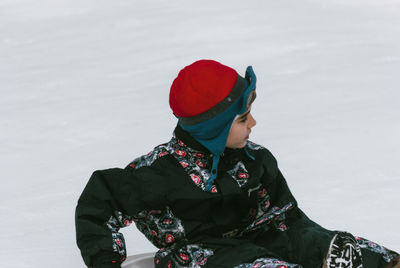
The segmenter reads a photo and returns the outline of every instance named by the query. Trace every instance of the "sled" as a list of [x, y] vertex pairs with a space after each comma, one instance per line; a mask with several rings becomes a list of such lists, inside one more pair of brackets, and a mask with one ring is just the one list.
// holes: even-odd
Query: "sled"
[[155, 253], [153, 252], [151, 253], [146, 253], [129, 256], [127, 258], [122, 264], [121, 268], [153, 268], [154, 266], [154, 257]]

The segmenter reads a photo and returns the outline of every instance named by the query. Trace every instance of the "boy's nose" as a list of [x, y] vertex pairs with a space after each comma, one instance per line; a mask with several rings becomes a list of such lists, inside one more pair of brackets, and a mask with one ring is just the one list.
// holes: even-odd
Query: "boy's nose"
[[255, 126], [256, 125], [256, 121], [252, 115], [251, 114], [250, 112], [248, 116], [250, 117], [247, 119], [250, 119], [249, 122], [248, 128], [251, 128]]

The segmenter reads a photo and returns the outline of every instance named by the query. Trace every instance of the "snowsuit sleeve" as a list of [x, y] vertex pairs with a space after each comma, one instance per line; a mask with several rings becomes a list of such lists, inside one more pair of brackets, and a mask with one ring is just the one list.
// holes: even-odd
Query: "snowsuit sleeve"
[[[342, 231], [330, 230], [324, 228], [309, 218], [298, 206], [297, 202], [293, 196], [284, 177], [278, 167], [277, 162], [273, 155], [267, 149], [265, 159], [263, 163], [266, 176], [262, 176], [263, 186], [267, 189], [269, 196], [265, 200], [270, 206], [268, 211], [262, 216], [273, 220], [269, 221], [271, 229], [257, 234], [256, 240], [256, 244], [276, 253], [283, 259], [300, 264], [304, 267], [321, 267], [323, 261], [326, 257], [333, 238], [337, 233], [343, 233]], [[381, 267], [386, 267], [391, 262], [395, 263], [398, 253], [390, 250], [378, 244], [357, 236], [353, 238], [360, 248], [362, 255], [362, 264], [364, 268]], [[265, 203], [261, 202], [261, 207], [265, 206]], [[273, 227], [277, 229], [282, 232], [276, 232]]]
[[140, 205], [137, 186], [135, 182], [134, 174], [123, 169], [115, 169], [95, 171], [87, 184], [78, 201], [75, 214], [76, 236], [78, 247], [80, 248], [83, 259], [85, 263], [88, 267], [120, 267], [121, 262], [125, 260], [126, 256], [126, 250], [123, 236], [119, 231], [120, 228], [130, 225], [133, 219], [132, 215], [137, 214], [140, 209]]
[[292, 204], [291, 207], [297, 207], [297, 202], [292, 194], [284, 177], [278, 167], [277, 161], [275, 157], [268, 150], [264, 150], [266, 151], [264, 160], [263, 165], [266, 172], [262, 179], [262, 184], [267, 188], [270, 195], [270, 201], [274, 206], [283, 207], [289, 204]]
[[280, 259], [295, 263], [300, 264], [304, 267], [320, 267], [326, 255], [329, 245], [334, 233], [323, 228], [308, 218], [298, 206], [298, 204], [291, 192], [287, 183], [278, 166], [276, 159], [268, 150], [264, 150], [263, 168], [264, 172], [260, 179], [262, 186], [259, 191], [258, 196], [258, 214], [256, 219], [246, 228], [246, 232], [251, 231], [247, 234], [254, 237], [255, 244], [275, 253], [273, 255]]

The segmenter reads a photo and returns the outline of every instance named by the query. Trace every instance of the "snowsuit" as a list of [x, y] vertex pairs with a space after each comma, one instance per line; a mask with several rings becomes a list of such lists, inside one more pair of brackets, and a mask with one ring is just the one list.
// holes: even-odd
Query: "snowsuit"
[[[94, 172], [78, 201], [76, 212], [76, 222], [77, 242], [87, 267], [120, 267], [120, 263], [126, 258], [125, 241], [119, 229], [134, 222], [139, 230], [159, 249], [155, 256], [155, 267], [235, 267], [239, 268], [256, 267], [297, 267], [314, 268], [321, 267], [332, 239], [336, 232], [325, 229], [309, 219], [299, 207], [278, 167], [275, 158], [266, 148], [250, 142], [242, 149], [226, 149], [218, 167], [218, 174], [210, 193], [205, 190], [205, 183], [210, 174], [210, 164], [212, 156], [207, 149], [200, 144], [178, 125], [175, 130], [173, 138], [167, 143], [155, 147], [153, 151], [136, 159], [124, 169], [111, 169]], [[383, 267], [399, 254], [359, 237], [355, 237], [363, 254], [363, 266], [367, 268]]]

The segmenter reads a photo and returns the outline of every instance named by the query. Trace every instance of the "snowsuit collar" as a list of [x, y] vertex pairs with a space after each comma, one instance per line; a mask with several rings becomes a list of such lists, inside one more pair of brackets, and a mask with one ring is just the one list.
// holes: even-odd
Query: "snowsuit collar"
[[175, 136], [179, 139], [185, 144], [191, 148], [204, 153], [205, 154], [210, 155], [211, 153], [207, 148], [200, 143], [194, 138], [178, 124], [177, 125], [174, 131]]
[[[177, 125], [174, 131], [176, 138], [180, 140], [189, 147], [195, 150], [199, 151], [203, 153], [208, 157], [212, 158], [212, 153], [204, 146], [200, 143], [194, 138], [178, 124]], [[229, 148], [225, 148], [225, 149], [222, 155], [221, 159], [223, 163], [228, 163], [232, 164], [236, 160], [242, 155], [246, 155], [249, 159], [255, 160], [253, 159], [255, 158], [248, 154], [245, 148], [237, 149]]]

